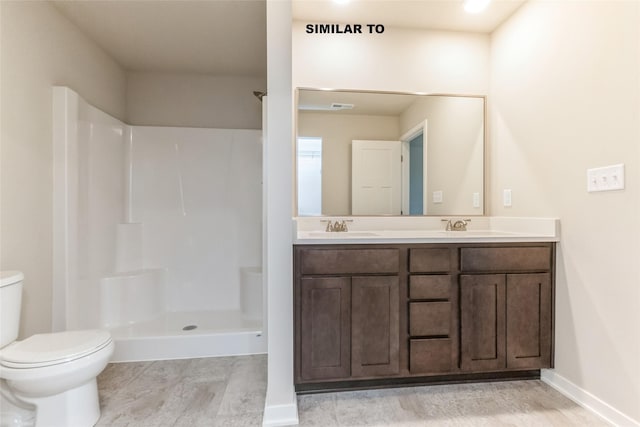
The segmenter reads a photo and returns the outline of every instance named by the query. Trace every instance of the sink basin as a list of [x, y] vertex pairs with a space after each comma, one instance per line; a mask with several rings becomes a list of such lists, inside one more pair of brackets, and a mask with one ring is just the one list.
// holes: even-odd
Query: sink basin
[[342, 239], [346, 239], [356, 237], [375, 237], [380, 235], [373, 232], [371, 232], [346, 231], [348, 232], [312, 232], [306, 233], [308, 237], [334, 238]]
[[376, 239], [438, 239], [444, 241], [454, 239], [475, 239], [505, 237], [511, 237], [517, 235], [514, 233], [492, 230], [477, 230], [457, 231], [435, 230], [382, 230], [377, 232], [371, 231], [358, 231], [336, 232], [314, 231], [301, 231], [298, 235], [298, 239], [336, 240], [362, 239], [364, 242], [367, 238]]
[[453, 236], [458, 235], [461, 237], [470, 236], [485, 236], [489, 237], [494, 236], [509, 236], [515, 233], [511, 233], [502, 231], [490, 230], [468, 230], [464, 231], [452, 231], [448, 233]]

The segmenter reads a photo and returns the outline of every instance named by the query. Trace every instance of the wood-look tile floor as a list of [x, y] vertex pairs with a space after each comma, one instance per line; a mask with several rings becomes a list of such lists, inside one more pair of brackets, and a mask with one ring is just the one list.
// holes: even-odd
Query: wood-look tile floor
[[177, 427], [220, 426], [228, 427], [261, 426], [267, 379], [267, 355], [250, 356], [209, 358], [110, 364], [98, 378], [98, 386], [101, 403], [101, 417], [97, 425], [101, 427]]
[[429, 426], [447, 427], [451, 426], [470, 427], [484, 426], [499, 427], [542, 427], [546, 426], [561, 427], [569, 426], [584, 427], [609, 426], [604, 421], [539, 380], [426, 386], [351, 392], [345, 392], [298, 396], [300, 425], [330, 427], [341, 426], [391, 426], [406, 427]]
[[[403, 427], [426, 426], [475, 426], [587, 427], [608, 426], [605, 422], [539, 380], [430, 386], [304, 395], [298, 397], [300, 426], [342, 427], [353, 426], [394, 426]], [[266, 355], [248, 356], [111, 364], [98, 378], [102, 415], [97, 425], [102, 427], [237, 426], [261, 426], [266, 388]]]

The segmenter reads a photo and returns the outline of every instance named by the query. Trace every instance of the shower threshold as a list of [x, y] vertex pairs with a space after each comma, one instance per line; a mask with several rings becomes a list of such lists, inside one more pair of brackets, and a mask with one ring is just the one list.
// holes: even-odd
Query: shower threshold
[[263, 334], [262, 321], [248, 318], [239, 311], [198, 311], [196, 312], [167, 312], [154, 319], [109, 329], [116, 343], [115, 351], [112, 361], [116, 362], [226, 356], [266, 353], [266, 338]]

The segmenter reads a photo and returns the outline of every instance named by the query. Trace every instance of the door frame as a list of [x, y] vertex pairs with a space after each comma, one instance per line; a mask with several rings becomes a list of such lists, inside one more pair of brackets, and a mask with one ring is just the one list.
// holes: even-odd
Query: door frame
[[422, 133], [423, 137], [423, 215], [427, 215], [427, 140], [428, 120], [424, 120], [413, 127], [406, 132], [400, 137], [402, 157], [401, 170], [401, 199], [402, 215], [409, 215], [410, 207], [409, 195], [410, 173], [409, 169], [410, 151], [409, 145], [411, 140]]

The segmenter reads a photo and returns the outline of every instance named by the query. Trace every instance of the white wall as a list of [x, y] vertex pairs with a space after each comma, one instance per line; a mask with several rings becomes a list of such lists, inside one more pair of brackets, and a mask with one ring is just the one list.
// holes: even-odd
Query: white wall
[[467, 94], [487, 95], [489, 87], [489, 58], [490, 44], [489, 35], [454, 32], [415, 30], [386, 27], [384, 33], [355, 35], [333, 34], [306, 34], [304, 26], [307, 22], [293, 22], [293, 87], [329, 88]]
[[232, 129], [261, 129], [261, 102], [253, 95], [253, 91], [266, 91], [266, 78], [260, 77], [227, 76], [181, 73], [127, 72], [127, 118], [129, 123], [134, 125], [219, 128]]
[[[612, 407], [640, 424], [640, 223], [640, 175], [640, 2], [597, 2], [529, 1], [492, 36], [491, 87], [491, 164], [492, 214], [514, 216], [558, 216], [561, 220], [561, 238], [557, 259], [556, 306], [556, 373]], [[586, 193], [586, 168], [625, 162], [626, 168], [626, 190], [606, 193]], [[506, 187], [513, 190], [513, 208], [503, 208], [499, 195]], [[618, 414], [617, 425], [632, 425], [631, 419]]]
[[268, 426], [298, 424], [297, 403], [293, 382], [293, 334], [292, 219], [292, 197], [293, 131], [292, 123], [293, 103], [291, 81], [291, 0], [267, 1], [267, 54], [268, 84], [266, 138], [264, 160], [264, 209], [265, 213], [264, 272], [267, 282], [267, 301], [268, 313], [267, 322], [268, 344], [268, 380], [263, 425]]
[[22, 270], [25, 275], [20, 337], [51, 330], [52, 280], [52, 85], [66, 85], [81, 93], [91, 103], [119, 118], [125, 117], [125, 73], [118, 65], [47, 2], [1, 1], [0, 5], [1, 17], [1, 130], [0, 197], [1, 213], [0, 268]]
[[322, 137], [322, 215], [351, 215], [351, 142], [355, 139], [368, 140], [398, 140], [400, 135], [399, 126], [399, 120], [397, 116], [376, 116], [344, 114], [340, 115], [321, 113], [298, 112], [298, 136], [305, 137]]

